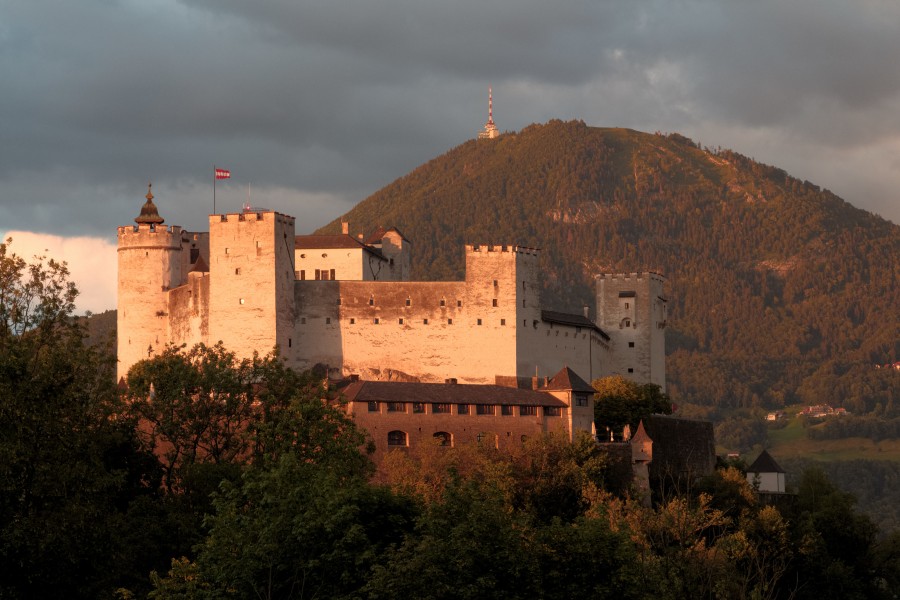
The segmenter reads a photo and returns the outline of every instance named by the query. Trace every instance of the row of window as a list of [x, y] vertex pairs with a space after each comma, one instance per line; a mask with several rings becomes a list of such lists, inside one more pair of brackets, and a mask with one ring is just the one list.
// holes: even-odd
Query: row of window
[[[409, 444], [409, 438], [407, 432], [400, 430], [394, 430], [387, 433], [388, 447], [407, 447]], [[433, 438], [438, 441], [439, 446], [449, 447], [453, 446], [453, 437], [450, 432], [440, 431], [433, 434]], [[491, 433], [483, 432], [476, 435], [475, 441], [479, 444], [490, 444], [496, 447], [498, 440], [497, 435]], [[522, 435], [520, 439], [523, 443], [527, 440], [527, 435]]]
[[[431, 405], [431, 414], [450, 414], [455, 413], [459, 415], [491, 415], [514, 416], [514, 406], [508, 405], [500, 405], [498, 414], [498, 405], [486, 404], [477, 404], [473, 405], [465, 404], [435, 403]], [[385, 402], [387, 413], [409, 413], [408, 405], [411, 405], [411, 413], [423, 414], [427, 412], [427, 403]], [[538, 406], [518, 406], [518, 416], [536, 416], [538, 412]], [[543, 407], [543, 417], [558, 417], [561, 413], [560, 407], [545, 407]], [[368, 412], [380, 412], [380, 402], [374, 401], [368, 401]], [[585, 407], [587, 404], [587, 396], [584, 397]]]

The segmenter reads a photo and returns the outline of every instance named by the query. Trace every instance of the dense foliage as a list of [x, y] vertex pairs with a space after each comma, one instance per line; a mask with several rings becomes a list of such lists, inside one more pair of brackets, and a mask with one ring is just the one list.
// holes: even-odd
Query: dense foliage
[[895, 534], [877, 542], [873, 523], [855, 511], [853, 497], [836, 489], [819, 469], [804, 471], [795, 501], [777, 506], [761, 506], [741, 471], [725, 468], [685, 492], [647, 507], [614, 481], [612, 455], [584, 434], [572, 442], [557, 435], [532, 439], [509, 454], [478, 445], [448, 448], [428, 444], [411, 453], [393, 451], [375, 479], [366, 437], [312, 374], [298, 375], [285, 368], [277, 355], [239, 360], [223, 347], [170, 348], [130, 369], [126, 391], [112, 386], [113, 355], [85, 344], [82, 324], [70, 317], [75, 291], [62, 264], [40, 260], [30, 264], [0, 247], [0, 458], [0, 598], [148, 598], [159, 599], [294, 598], [574, 598], [890, 598], [900, 592], [900, 539]]
[[[377, 223], [396, 226], [414, 242], [414, 279], [462, 278], [463, 268], [463, 243], [517, 243], [541, 248], [546, 305], [580, 312], [582, 304], [594, 305], [592, 277], [599, 272], [659, 270], [669, 278], [668, 390], [674, 401], [737, 407], [830, 403], [858, 414], [893, 406], [900, 374], [873, 366], [900, 360], [900, 226], [853, 207], [831, 193], [731, 151], [705, 149], [679, 135], [646, 134], [630, 130], [591, 128], [581, 122], [553, 122], [487, 141], [470, 141], [427, 163], [366, 199], [345, 216], [354, 231]], [[339, 232], [337, 219], [321, 231]]]

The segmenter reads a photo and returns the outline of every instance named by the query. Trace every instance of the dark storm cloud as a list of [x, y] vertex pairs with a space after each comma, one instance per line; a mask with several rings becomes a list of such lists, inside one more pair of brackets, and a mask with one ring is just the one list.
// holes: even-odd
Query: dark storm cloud
[[[850, 201], [900, 221], [900, 212], [885, 193], [900, 184], [900, 175], [888, 159], [898, 151], [900, 9], [889, 2], [624, 0], [614, 1], [467, 0], [441, 3], [406, 0], [325, 2], [218, 0], [85, 0], [81, 2], [0, 0], [0, 229], [106, 233], [134, 217], [150, 177], [170, 211], [168, 220], [203, 229], [213, 162], [233, 169], [235, 181], [223, 183], [222, 197], [238, 203], [239, 189], [251, 181], [261, 200], [296, 215], [310, 227], [327, 222], [370, 193], [428, 159], [473, 136], [485, 119], [486, 86], [493, 84], [500, 129], [516, 129], [551, 118], [582, 118], [592, 125], [681, 132], [748, 154], [838, 191]], [[826, 161], [870, 167], [870, 178], [856, 168], [838, 180]]]

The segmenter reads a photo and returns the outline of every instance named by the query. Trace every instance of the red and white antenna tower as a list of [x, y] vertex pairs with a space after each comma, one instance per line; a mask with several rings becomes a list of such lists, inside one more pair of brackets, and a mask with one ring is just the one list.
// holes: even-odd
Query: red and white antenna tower
[[484, 126], [483, 131], [479, 132], [478, 137], [480, 139], [491, 139], [496, 137], [499, 135], [499, 131], [494, 123], [492, 113], [492, 87], [489, 86], [489, 117]]

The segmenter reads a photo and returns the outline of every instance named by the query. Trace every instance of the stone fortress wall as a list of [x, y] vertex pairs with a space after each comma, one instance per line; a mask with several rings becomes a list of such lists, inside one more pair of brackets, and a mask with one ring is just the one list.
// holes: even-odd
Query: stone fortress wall
[[[333, 375], [357, 375], [363, 379], [439, 382], [452, 378], [462, 383], [525, 385], [535, 376], [550, 376], [566, 365], [587, 380], [614, 373], [664, 385], [664, 348], [665, 302], [662, 292], [663, 278], [655, 274], [597, 276], [598, 323], [583, 316], [548, 312], [542, 307], [539, 250], [513, 245], [467, 245], [465, 281], [431, 282], [368, 280], [300, 280], [294, 218], [276, 212], [260, 211], [210, 216], [210, 233], [193, 233], [155, 223], [119, 228], [119, 377], [124, 376], [133, 363], [158, 353], [168, 344], [222, 343], [242, 357], [278, 349], [289, 366], [302, 369], [324, 364]], [[359, 251], [360, 261], [379, 254], [394, 274], [408, 277], [410, 245], [396, 230], [388, 230], [369, 251]], [[353, 273], [346, 254], [316, 247], [318, 270]], [[630, 293], [636, 300], [624, 307]], [[629, 315], [630, 327], [620, 326]]]

